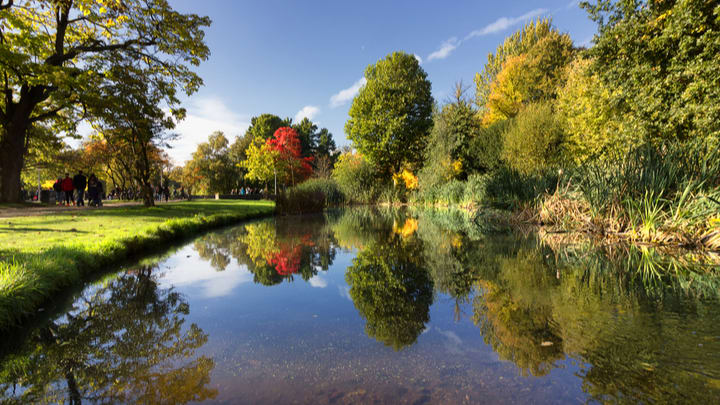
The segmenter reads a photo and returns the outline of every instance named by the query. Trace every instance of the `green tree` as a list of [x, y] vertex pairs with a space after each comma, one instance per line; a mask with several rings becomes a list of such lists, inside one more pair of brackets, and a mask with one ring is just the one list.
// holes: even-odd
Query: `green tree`
[[184, 118], [184, 109], [174, 109], [169, 117], [160, 106], [165, 98], [165, 89], [172, 84], [158, 77], [155, 81], [147, 81], [148, 74], [147, 67], [132, 61], [123, 61], [109, 69], [106, 74], [114, 79], [111, 83], [95, 91], [88, 91], [86, 95], [90, 102], [86, 108], [90, 115], [92, 125], [99, 131], [116, 157], [123, 162], [124, 169], [142, 189], [144, 206], [154, 206], [154, 195], [151, 179], [160, 169], [155, 163], [160, 162], [163, 154], [162, 148], [168, 146], [168, 142], [177, 136], [168, 132], [175, 127], [175, 119]]
[[48, 121], [54, 124], [54, 133], [74, 132], [75, 126], [90, 101], [86, 99], [87, 94], [127, 76], [111, 74], [114, 68], [123, 61], [142, 67], [145, 82], [159, 82], [158, 91], [162, 95], [164, 103], [174, 110], [179, 103], [177, 92], [181, 88], [187, 95], [195, 92], [203, 82], [188, 66], [197, 65], [208, 57], [210, 51], [203, 41], [203, 28], [210, 25], [210, 19], [192, 14], [181, 14], [171, 8], [166, 0], [127, 2], [108, 0], [91, 1], [69, 0], [57, 1], [30, 0], [22, 2], [4, 1], [0, 13], [0, 69], [3, 79], [1, 84], [3, 96], [0, 100], [0, 201], [15, 201], [19, 199], [20, 177], [27, 151], [31, 125]]
[[491, 90], [492, 83], [496, 81], [498, 75], [502, 70], [505, 64], [510, 58], [526, 53], [536, 44], [542, 39], [548, 37], [553, 30], [551, 19], [538, 19], [527, 24], [521, 29], [505, 39], [501, 45], [499, 45], [495, 52], [488, 54], [486, 63], [482, 71], [476, 74], [474, 79], [476, 86], [476, 103], [479, 108], [484, 109], [488, 101]]
[[[530, 24], [515, 34], [520, 37], [522, 52], [514, 55], [506, 55], [500, 69], [489, 84], [488, 92], [484, 90], [484, 76], [480, 76], [478, 88], [479, 96], [484, 98], [483, 124], [487, 125], [516, 116], [525, 104], [556, 98], [557, 88], [564, 84], [567, 64], [571, 63], [574, 53], [572, 40], [568, 34], [562, 34], [552, 26], [549, 19]], [[526, 39], [531, 32], [540, 36]]]
[[402, 52], [394, 52], [375, 64], [367, 67], [365, 74], [367, 81], [353, 101], [349, 111], [349, 118], [345, 125], [345, 131], [357, 149], [361, 153], [388, 179], [405, 165], [414, 165], [419, 167], [429, 132], [432, 127], [432, 107], [434, 102], [431, 93], [431, 84], [427, 79], [427, 75], [413, 55]]
[[465, 168], [473, 164], [477, 157], [469, 154], [468, 147], [472, 140], [480, 135], [482, 127], [476, 111], [468, 100], [464, 96], [464, 90], [461, 82], [456, 85], [455, 92], [455, 100], [443, 106], [442, 110], [434, 115], [434, 123], [424, 154], [424, 165], [418, 176], [422, 188], [430, 188], [456, 177], [466, 177], [467, 173]]
[[283, 119], [273, 114], [265, 113], [251, 119], [251, 124], [246, 132], [246, 136], [249, 136], [254, 139], [259, 138], [263, 140], [266, 140], [272, 137], [277, 129], [291, 125], [292, 119], [289, 118]]
[[277, 170], [278, 170], [277, 163], [279, 153], [272, 148], [260, 138], [255, 138], [246, 151], [247, 159], [241, 164], [248, 171], [245, 176], [248, 180], [255, 181], [266, 184], [274, 179], [278, 175]]
[[229, 141], [222, 132], [218, 131], [210, 135], [207, 142], [200, 143], [192, 156], [192, 160], [188, 163], [198, 169], [198, 173], [202, 180], [200, 185], [204, 192], [229, 194], [236, 183], [235, 179], [237, 174], [236, 166], [232, 162], [230, 155], [230, 148]]
[[592, 157], [622, 156], [638, 144], [639, 139], [631, 134], [627, 129], [625, 123], [611, 99], [618, 89], [612, 90], [603, 84], [598, 75], [589, 71], [593, 60], [578, 58], [568, 66], [568, 73], [566, 85], [559, 90], [556, 106], [558, 116], [562, 123], [566, 134], [563, 147], [567, 152], [569, 158], [576, 164], [580, 164]]
[[600, 28], [594, 39], [595, 44], [588, 52], [594, 58], [592, 72], [598, 75], [607, 88], [618, 89], [610, 94], [609, 105], [617, 106], [619, 115], [636, 137], [645, 142], [663, 139], [686, 139], [720, 135], [720, 87], [717, 82], [720, 50], [720, 6], [716, 1], [698, 0], [669, 0], [665, 1], [627, 0], [616, 1], [601, 0], [581, 3]]
[[306, 117], [300, 122], [292, 125], [292, 127], [297, 132], [301, 150], [301, 156], [306, 157], [314, 156], [318, 140], [318, 126]]

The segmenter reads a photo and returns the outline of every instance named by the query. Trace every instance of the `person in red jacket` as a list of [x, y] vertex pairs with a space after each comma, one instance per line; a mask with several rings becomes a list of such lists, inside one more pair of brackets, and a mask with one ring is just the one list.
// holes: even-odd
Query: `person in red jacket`
[[68, 176], [70, 175], [66, 173], [64, 178], [62, 182], [62, 191], [64, 192], [65, 196], [65, 204], [67, 205], [71, 205], [72, 197], [74, 188], [73, 184], [73, 180]]

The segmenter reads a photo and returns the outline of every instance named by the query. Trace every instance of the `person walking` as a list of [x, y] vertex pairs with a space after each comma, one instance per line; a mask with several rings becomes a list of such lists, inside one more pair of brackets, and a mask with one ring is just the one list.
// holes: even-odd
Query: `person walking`
[[71, 205], [73, 190], [74, 190], [73, 181], [66, 172], [65, 177], [62, 181], [61, 187], [64, 195], [64, 199], [65, 205]]
[[99, 185], [98, 180], [94, 174], [90, 174], [87, 185], [87, 188], [89, 203], [90, 206], [99, 206]]
[[84, 196], [85, 190], [87, 183], [87, 178], [83, 175], [83, 171], [81, 169], [73, 178], [73, 185], [76, 190], [76, 198], [77, 196], [76, 205], [79, 206], [84, 206]]
[[60, 205], [63, 203], [63, 199], [62, 182], [62, 178], [58, 178], [54, 184], [53, 185], [53, 189], [55, 192], [56, 200], [56, 204]]

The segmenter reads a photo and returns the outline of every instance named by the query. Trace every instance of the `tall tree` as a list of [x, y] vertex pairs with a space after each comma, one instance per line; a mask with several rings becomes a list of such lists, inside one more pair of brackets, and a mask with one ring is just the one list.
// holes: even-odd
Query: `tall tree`
[[306, 117], [300, 122], [292, 125], [292, 128], [297, 132], [300, 143], [300, 152], [303, 157], [309, 157], [314, 155], [318, 140], [318, 126]]
[[273, 114], [265, 113], [251, 119], [251, 124], [246, 132], [246, 136], [250, 135], [253, 138], [259, 138], [264, 141], [272, 137], [276, 130], [281, 127], [290, 126], [292, 123], [292, 119], [288, 118], [283, 119]]
[[188, 165], [197, 167], [199, 176], [202, 178], [201, 187], [205, 192], [216, 193], [229, 193], [235, 185], [235, 177], [237, 173], [235, 167], [231, 161], [229, 141], [222, 132], [218, 131], [209, 136], [208, 141], [199, 144]]
[[148, 72], [142, 64], [134, 62], [115, 65], [106, 75], [116, 79], [106, 86], [101, 87], [98, 91], [89, 93], [90, 102], [88, 108], [93, 125], [102, 135], [115, 156], [124, 161], [124, 168], [141, 187], [145, 206], [154, 206], [154, 195], [151, 179], [157, 167], [153, 165], [157, 156], [163, 154], [161, 149], [168, 146], [169, 141], [174, 140], [177, 135], [167, 132], [175, 127], [175, 119], [184, 117], [184, 109], [173, 109], [169, 117], [159, 105], [164, 99], [167, 86], [172, 86], [168, 81], [158, 77], [153, 80], [147, 80]]
[[277, 152], [277, 156], [276, 165], [283, 174], [285, 184], [289, 182], [294, 186], [297, 181], [301, 181], [312, 173], [312, 168], [310, 165], [313, 159], [312, 157], [302, 157], [300, 142], [297, 132], [293, 128], [287, 127], [282, 127], [277, 130], [271, 139], [268, 139], [267, 144], [273, 150]]
[[179, 102], [177, 91], [181, 88], [187, 95], [195, 92], [203, 82], [188, 66], [197, 65], [209, 56], [209, 50], [203, 41], [204, 33], [203, 28], [210, 25], [210, 18], [175, 12], [165, 0], [141, 0], [129, 2], [118, 0], [34, 0], [16, 1], [6, 0], [0, 8], [0, 86], [3, 96], [0, 100], [0, 201], [15, 201], [19, 199], [20, 177], [32, 133], [28, 131], [33, 124], [50, 121], [54, 124], [56, 134], [65, 131], [73, 133], [78, 120], [84, 116], [88, 103], [86, 94], [116, 79], [107, 73], [122, 60], [144, 65], [145, 81], [162, 79], [165, 84], [160, 90], [165, 104], [174, 110]]
[[[556, 28], [552, 27], [550, 20], [540, 20], [530, 24], [511, 37], [521, 41], [516, 48], [511, 48], [515, 54], [507, 54], [500, 52], [505, 49], [501, 47], [498, 51], [503, 60], [499, 71], [494, 64], [485, 67], [495, 73], [490, 77], [486, 71], [476, 77], [476, 102], [482, 102], [483, 123], [488, 126], [499, 121], [516, 116], [526, 104], [556, 98], [557, 89], [564, 84], [567, 71], [566, 67], [571, 61], [574, 55], [573, 43], [569, 35], [560, 33]], [[487, 89], [485, 79], [491, 80]]]
[[357, 149], [387, 178], [392, 174], [397, 173], [403, 165], [419, 165], [429, 132], [432, 126], [432, 110], [434, 101], [431, 92], [431, 86], [426, 73], [413, 55], [402, 52], [394, 52], [375, 64], [367, 67], [365, 74], [367, 81], [353, 101], [349, 113], [350, 117], [345, 125], [345, 130]]

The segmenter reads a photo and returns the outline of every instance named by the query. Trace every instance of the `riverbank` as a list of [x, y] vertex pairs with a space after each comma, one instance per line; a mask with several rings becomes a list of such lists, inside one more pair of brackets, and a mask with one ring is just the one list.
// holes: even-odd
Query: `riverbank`
[[229, 201], [219, 200], [170, 203], [151, 208], [133, 207], [77, 210], [46, 215], [26, 216], [0, 219], [0, 330], [8, 328], [41, 309], [43, 304], [63, 289], [80, 282], [88, 275], [127, 257], [202, 231], [252, 218], [271, 215], [274, 211], [274, 203], [267, 201]]

